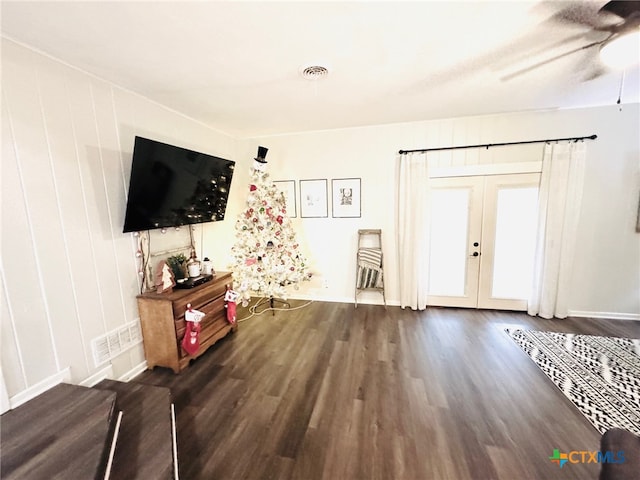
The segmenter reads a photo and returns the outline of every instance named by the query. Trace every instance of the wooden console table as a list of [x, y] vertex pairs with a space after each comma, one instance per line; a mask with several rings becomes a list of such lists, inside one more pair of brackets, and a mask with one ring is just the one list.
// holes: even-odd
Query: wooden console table
[[[190, 289], [175, 289], [171, 292], [160, 294], [152, 292], [136, 296], [137, 300], [143, 336], [144, 348], [147, 365], [149, 369], [159, 366], [171, 368], [176, 374], [186, 368], [191, 360], [203, 354], [209, 347], [232, 331], [237, 330], [237, 325], [232, 325], [227, 321], [224, 300], [227, 285], [232, 285], [231, 272], [219, 272], [208, 282]], [[200, 346], [195, 355], [188, 355], [181, 346], [186, 327], [184, 315], [189, 302], [195, 309], [207, 314], [201, 321], [201, 329], [199, 337]]]

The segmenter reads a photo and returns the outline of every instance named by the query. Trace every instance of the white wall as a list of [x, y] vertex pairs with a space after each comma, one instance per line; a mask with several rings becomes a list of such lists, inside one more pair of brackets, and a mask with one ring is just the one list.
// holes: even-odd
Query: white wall
[[[90, 346], [91, 339], [138, 319], [136, 299], [141, 284], [137, 274], [136, 237], [122, 232], [134, 136], [140, 135], [231, 159], [235, 158], [235, 140], [143, 98], [4, 39], [2, 43], [2, 246], [1, 360], [4, 377], [10, 398], [37, 388], [51, 379], [63, 379], [79, 384], [102, 370], [95, 367]], [[143, 348], [140, 344], [112, 360], [109, 371], [113, 378], [125, 377], [144, 362]], [[188, 229], [163, 235], [156, 231], [151, 234], [152, 246], [188, 243]], [[196, 230], [202, 238], [208, 226]]]
[[[514, 114], [464, 118], [318, 132], [251, 139], [252, 146], [260, 144], [269, 148], [269, 171], [274, 179], [295, 179], [332, 178], [362, 177], [362, 217], [358, 219], [333, 218], [321, 219], [296, 219], [295, 224], [313, 264], [317, 278], [300, 291], [299, 297], [353, 302], [355, 270], [356, 231], [360, 228], [381, 228], [383, 232], [388, 300], [398, 305], [397, 272], [395, 266], [395, 161], [398, 150], [457, 145], [492, 143], [578, 136], [599, 135], [597, 140], [589, 141], [583, 206], [578, 233], [579, 239], [569, 307], [573, 315], [640, 318], [640, 234], [634, 232], [640, 192], [640, 104], [624, 105], [621, 111], [618, 106], [558, 111], [528, 112]], [[543, 148], [541, 143], [536, 146], [498, 147], [487, 150], [462, 150], [433, 154], [435, 165], [469, 165], [480, 163], [539, 159]], [[380, 294], [358, 295], [364, 302], [381, 303]], [[325, 279], [330, 288], [322, 288]]]

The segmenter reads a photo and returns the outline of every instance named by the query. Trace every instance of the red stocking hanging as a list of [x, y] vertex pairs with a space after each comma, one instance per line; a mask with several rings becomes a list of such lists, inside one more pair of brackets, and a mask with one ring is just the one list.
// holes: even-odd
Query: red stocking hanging
[[227, 285], [227, 290], [224, 299], [226, 303], [225, 307], [227, 310], [227, 319], [230, 324], [235, 325], [236, 323], [236, 302], [238, 295], [238, 293], [234, 291]]
[[188, 304], [185, 314], [185, 324], [186, 322], [185, 334], [182, 341], [182, 348], [190, 355], [194, 355], [198, 350], [200, 345], [199, 342], [199, 334], [201, 329], [200, 322], [205, 315], [204, 313], [192, 308], [191, 304]]
[[182, 346], [185, 351], [190, 355], [194, 355], [198, 350], [200, 345], [199, 342], [200, 325], [199, 323], [187, 321], [186, 324], [185, 334], [182, 342]]

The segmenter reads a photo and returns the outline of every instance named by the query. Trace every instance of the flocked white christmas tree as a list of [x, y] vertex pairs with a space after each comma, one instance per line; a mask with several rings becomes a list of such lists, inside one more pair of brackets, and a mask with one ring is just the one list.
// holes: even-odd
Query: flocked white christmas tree
[[298, 288], [299, 282], [309, 278], [307, 262], [302, 253], [290, 220], [287, 213], [285, 196], [270, 179], [266, 169], [266, 154], [268, 149], [260, 146], [251, 170], [249, 190], [245, 210], [239, 215], [235, 225], [236, 233], [236, 242], [232, 249], [233, 262], [231, 269], [233, 273], [234, 287], [242, 304], [246, 306], [252, 294], [256, 296], [286, 299], [288, 287]]

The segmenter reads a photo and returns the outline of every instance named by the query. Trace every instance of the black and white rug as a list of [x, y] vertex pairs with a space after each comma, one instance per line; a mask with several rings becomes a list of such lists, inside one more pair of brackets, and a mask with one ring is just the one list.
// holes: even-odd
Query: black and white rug
[[634, 339], [524, 330], [508, 328], [506, 332], [553, 382], [574, 404], [599, 432], [603, 433], [610, 428], [619, 427], [640, 435], [640, 339]]

